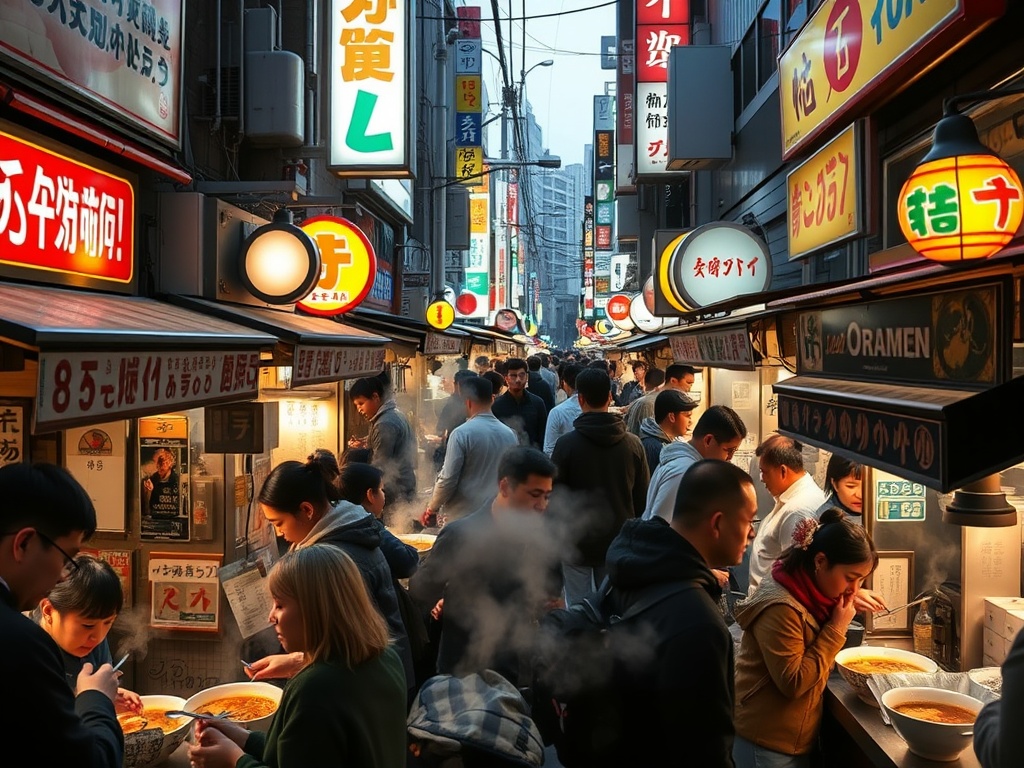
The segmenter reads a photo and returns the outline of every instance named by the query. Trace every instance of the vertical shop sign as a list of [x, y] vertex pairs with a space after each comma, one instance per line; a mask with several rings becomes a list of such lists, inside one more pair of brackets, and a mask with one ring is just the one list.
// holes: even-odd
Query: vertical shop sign
[[140, 493], [140, 506], [141, 514], [140, 537], [144, 540], [190, 541], [189, 470], [189, 426], [187, 417], [168, 416], [139, 419]]
[[497, 216], [493, 239], [495, 254], [494, 262], [495, 284], [493, 299], [490, 304], [492, 310], [508, 305], [508, 254], [507, 229], [509, 218], [507, 206], [508, 204], [509, 186], [506, 181], [499, 179], [493, 180], [494, 198], [498, 206], [505, 208], [502, 215]]
[[[480, 7], [463, 7], [457, 8], [461, 37], [456, 46], [456, 67], [455, 90], [456, 99], [455, 138], [456, 153], [455, 176], [463, 180], [478, 179], [483, 172], [482, 123], [483, 101], [482, 76], [482, 45], [480, 37]], [[487, 313], [487, 300], [477, 303], [484, 314], [474, 313], [462, 315], [470, 317], [481, 317]], [[486, 299], [488, 287], [486, 269], [483, 290]], [[474, 281], [479, 277], [479, 270], [474, 270]], [[467, 285], [471, 276], [466, 272]], [[472, 234], [471, 230], [471, 260], [472, 256]], [[477, 295], [475, 288], [472, 294]]]
[[124, 495], [127, 465], [127, 442], [125, 422], [115, 421], [67, 431], [65, 442], [65, 466], [86, 490], [97, 512], [97, 530], [109, 532], [122, 533], [126, 530]]
[[518, 191], [518, 169], [512, 169], [508, 171], [509, 177], [507, 203], [507, 216], [508, 226], [510, 230], [508, 262], [510, 271], [510, 287], [509, 304], [516, 307], [521, 288], [521, 284], [519, 276], [519, 260], [518, 251], [519, 247], [518, 204], [519, 200]]
[[583, 246], [583, 316], [587, 319], [594, 319], [595, 307], [595, 249], [594, 226], [594, 204], [592, 196], [586, 196], [584, 205]]
[[155, 628], [209, 632], [219, 631], [220, 607], [219, 597], [220, 593], [219, 572], [222, 555], [198, 553], [190, 554], [151, 552], [147, 572], [151, 588], [151, 612], [150, 625]]
[[329, 167], [338, 174], [365, 176], [367, 171], [380, 176], [410, 176], [414, 163], [414, 152], [408, 125], [414, 125], [409, 72], [409, 48], [410, 0], [389, 0], [385, 2], [364, 2], [360, 0], [331, 0], [330, 93], [331, 128], [330, 132]]
[[0, 401], [0, 466], [24, 462], [30, 458], [26, 455], [26, 437], [28, 433], [26, 426], [26, 413], [28, 405], [27, 401], [6, 401]]
[[141, 3], [136, 0], [75, 0], [49, 3], [38, 0], [5, 0], [0, 16], [0, 59], [10, 59], [31, 69], [35, 76], [46, 78], [88, 100], [112, 116], [176, 148], [180, 147], [182, 63], [181, 51], [185, 1], [181, 0], [151, 0]]
[[456, 309], [459, 317], [468, 318], [484, 318], [488, 315], [489, 307], [491, 253], [490, 244], [490, 195], [486, 193], [470, 193], [470, 248], [464, 274], [464, 290], [456, 301]]
[[637, 0], [635, 7], [635, 65], [636, 97], [634, 104], [635, 126], [636, 177], [642, 177], [666, 173], [668, 156], [668, 127], [667, 118], [668, 96], [668, 58], [672, 46], [688, 45], [690, 41], [690, 0]]
[[618, 142], [617, 153], [616, 194], [635, 194], [636, 190], [633, 181], [635, 156], [634, 141], [635, 107], [635, 5], [630, 2], [619, 2], [618, 7], [617, 28], [619, 41], [617, 71], [616, 137]]

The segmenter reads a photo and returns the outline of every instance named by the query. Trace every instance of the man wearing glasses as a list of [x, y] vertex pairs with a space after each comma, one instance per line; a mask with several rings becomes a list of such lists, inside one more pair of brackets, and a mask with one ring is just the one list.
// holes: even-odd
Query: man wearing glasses
[[17, 706], [11, 708], [4, 727], [24, 744], [43, 744], [53, 765], [74, 765], [78, 768], [103, 768], [121, 765], [123, 754], [123, 735], [114, 712], [119, 676], [108, 663], [95, 670], [87, 663], [77, 680], [75, 693], [67, 686], [59, 648], [46, 632], [21, 612], [30, 610], [77, 567], [73, 559], [96, 526], [96, 512], [85, 490], [66, 470], [51, 464], [12, 464], [0, 468], [0, 678], [17, 694]]

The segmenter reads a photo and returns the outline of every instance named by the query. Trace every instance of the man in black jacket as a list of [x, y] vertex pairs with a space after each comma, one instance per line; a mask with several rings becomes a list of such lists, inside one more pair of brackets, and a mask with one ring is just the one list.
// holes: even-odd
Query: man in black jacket
[[563, 558], [566, 604], [572, 604], [596, 589], [603, 577], [607, 549], [625, 521], [640, 516], [644, 509], [650, 476], [645, 453], [639, 438], [627, 432], [622, 416], [607, 412], [611, 399], [610, 378], [605, 371], [595, 368], [586, 368], [577, 375], [576, 386], [582, 413], [573, 423], [574, 429], [558, 439], [552, 452], [552, 460], [558, 469], [559, 491], [554, 511], [562, 529], [566, 546]]
[[18, 463], [0, 467], [0, 601], [0, 677], [14, 698], [6, 709], [3, 728], [10, 738], [3, 765], [17, 768], [32, 765], [73, 765], [79, 768], [105, 768], [122, 765], [124, 737], [113, 708], [120, 675], [107, 663], [95, 669], [87, 662], [76, 680], [76, 694], [66, 682], [60, 649], [50, 636], [22, 612], [34, 608], [50, 590], [76, 567], [73, 558], [96, 527], [96, 513], [88, 494], [67, 471], [54, 465]]
[[528, 366], [525, 360], [518, 358], [509, 358], [506, 362], [505, 382], [508, 388], [506, 392], [495, 399], [491, 411], [500, 421], [513, 429], [519, 437], [521, 444], [530, 445], [539, 449], [543, 447], [543, 443], [547, 417], [547, 409], [542, 399], [527, 390], [528, 374]]
[[608, 551], [608, 572], [612, 587], [608, 609], [621, 616], [650, 590], [669, 582], [690, 583], [693, 587], [671, 595], [636, 616], [629, 626], [646, 652], [642, 659], [623, 659], [617, 666], [614, 692], [620, 702], [620, 737], [609, 752], [607, 765], [719, 768], [733, 768], [734, 644], [717, 604], [722, 591], [711, 569], [737, 565], [754, 534], [753, 523], [758, 509], [751, 476], [729, 462], [703, 459], [692, 466], [681, 479], [671, 524], [661, 519], [628, 521]]

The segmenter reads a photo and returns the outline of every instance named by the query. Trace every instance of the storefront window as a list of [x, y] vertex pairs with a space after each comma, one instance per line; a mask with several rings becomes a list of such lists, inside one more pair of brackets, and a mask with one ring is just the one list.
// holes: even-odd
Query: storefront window
[[780, 8], [780, 0], [769, 0], [759, 15], [758, 19], [760, 64], [758, 68], [758, 88], [763, 87], [778, 67], [777, 58], [779, 54], [781, 13]]

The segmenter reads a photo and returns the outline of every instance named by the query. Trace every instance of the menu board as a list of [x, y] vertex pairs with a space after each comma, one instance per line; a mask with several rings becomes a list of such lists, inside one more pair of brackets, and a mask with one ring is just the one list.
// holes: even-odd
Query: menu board
[[230, 607], [243, 639], [247, 639], [270, 626], [269, 615], [272, 605], [267, 576], [274, 559], [271, 546], [257, 551], [247, 559], [234, 562], [221, 568], [219, 577]]

